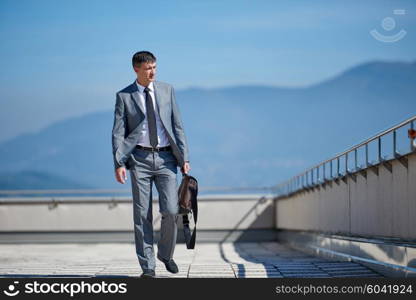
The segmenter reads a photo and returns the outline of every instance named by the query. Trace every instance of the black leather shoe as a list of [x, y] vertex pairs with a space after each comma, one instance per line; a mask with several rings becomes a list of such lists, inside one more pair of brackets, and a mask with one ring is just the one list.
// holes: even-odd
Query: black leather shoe
[[156, 276], [155, 271], [153, 270], [144, 270], [140, 277], [143, 278], [155, 278]]
[[158, 255], [157, 258], [164, 263], [167, 270], [168, 271], [172, 273], [177, 273], [179, 272], [178, 267], [176, 264], [173, 259], [168, 260], [164, 259]]

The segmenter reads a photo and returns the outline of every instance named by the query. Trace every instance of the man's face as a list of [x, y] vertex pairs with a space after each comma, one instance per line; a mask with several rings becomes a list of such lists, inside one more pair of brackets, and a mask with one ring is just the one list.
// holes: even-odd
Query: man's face
[[139, 82], [145, 86], [147, 86], [149, 83], [154, 81], [156, 76], [156, 62], [146, 62], [139, 64], [141, 65], [137, 67], [133, 67], [137, 75]]

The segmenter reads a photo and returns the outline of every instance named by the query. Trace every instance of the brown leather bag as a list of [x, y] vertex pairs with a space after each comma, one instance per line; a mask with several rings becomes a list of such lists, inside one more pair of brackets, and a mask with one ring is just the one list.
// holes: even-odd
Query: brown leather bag
[[[196, 227], [198, 211], [197, 199], [198, 189], [198, 184], [197, 180], [193, 177], [187, 174], [183, 174], [183, 178], [178, 190], [179, 210], [179, 214], [183, 214], [183, 227], [186, 245], [188, 249], [194, 249], [195, 245], [196, 237]], [[188, 215], [192, 215], [194, 220], [195, 226], [192, 235], [189, 224], [189, 219]]]

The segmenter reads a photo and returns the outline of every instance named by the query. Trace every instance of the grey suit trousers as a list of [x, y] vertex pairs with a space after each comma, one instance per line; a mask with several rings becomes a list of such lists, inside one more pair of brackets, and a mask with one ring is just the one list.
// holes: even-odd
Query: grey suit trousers
[[177, 189], [177, 161], [173, 153], [169, 151], [153, 152], [136, 148], [131, 154], [132, 166], [130, 170], [132, 187], [133, 201], [133, 210], [134, 228], [136, 252], [140, 265], [143, 270], [154, 270], [156, 265], [153, 244], [152, 188], [154, 182], [159, 195], [159, 210], [161, 214], [161, 227], [160, 238], [158, 244], [158, 256], [167, 260], [171, 259], [173, 255], [177, 237], [178, 202]]

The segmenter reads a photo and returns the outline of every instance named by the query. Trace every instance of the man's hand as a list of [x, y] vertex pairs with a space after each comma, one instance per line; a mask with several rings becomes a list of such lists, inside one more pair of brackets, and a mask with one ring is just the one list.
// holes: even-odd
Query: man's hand
[[116, 169], [115, 174], [117, 182], [124, 184], [127, 179], [126, 167], [120, 167]]
[[185, 162], [181, 169], [182, 173], [187, 174], [191, 169], [189, 162]]

